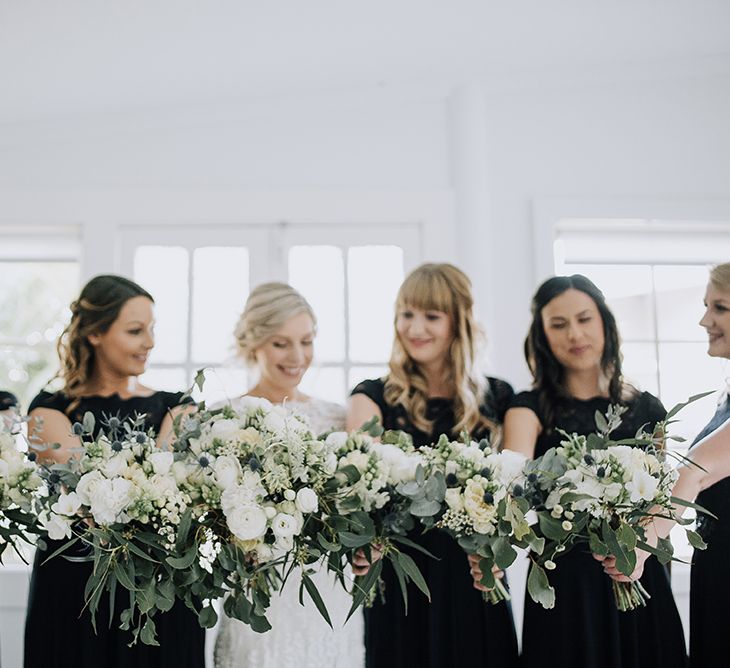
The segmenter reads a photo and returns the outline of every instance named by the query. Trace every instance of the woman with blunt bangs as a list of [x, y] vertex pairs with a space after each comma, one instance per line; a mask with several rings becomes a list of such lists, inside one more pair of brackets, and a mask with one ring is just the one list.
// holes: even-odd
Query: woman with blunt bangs
[[[640, 392], [623, 380], [618, 327], [601, 291], [584, 275], [551, 277], [539, 287], [532, 300], [532, 320], [525, 344], [526, 359], [533, 376], [533, 389], [515, 396], [504, 420], [504, 446], [532, 459], [561, 444], [561, 430], [586, 435], [596, 431], [595, 413], [605, 414], [610, 404], [626, 406], [620, 427], [611, 434], [614, 439], [632, 438], [641, 427], [650, 430], [667, 415], [659, 400], [647, 392]], [[641, 582], [651, 598], [646, 607], [620, 613], [615, 603], [611, 581], [586, 547], [578, 546], [558, 558], [558, 566], [549, 576], [556, 595], [555, 608], [545, 609], [525, 595], [521, 665], [527, 668], [563, 668], [570, 666], [585, 668], [680, 668], [687, 663], [683, 632], [666, 568], [652, 557]], [[480, 588], [481, 571], [471, 557], [475, 588]]]
[[[153, 299], [149, 293], [131, 280], [116, 275], [102, 275], [91, 279], [71, 306], [72, 319], [57, 342], [64, 388], [57, 392], [42, 392], [31, 401], [29, 431], [41, 445], [58, 443], [60, 448], [37, 449], [38, 458], [49, 463], [64, 463], [84, 445], [79, 437], [72, 435], [72, 423], [81, 421], [88, 410], [96, 419], [95, 437], [113, 415], [122, 420], [144, 414], [144, 430], [153, 429], [162, 444], [171, 433], [173, 415], [182, 409], [183, 393], [156, 391], [139, 383], [138, 378], [145, 370], [148, 355], [154, 345]], [[124, 596], [118, 595], [112, 612], [108, 595], [102, 597], [97, 614], [95, 632], [84, 598], [85, 586], [94, 566], [90, 554], [82, 548], [73, 548], [45, 562], [46, 558], [62, 545], [62, 541], [47, 540], [47, 550], [37, 549], [31, 579], [25, 631], [24, 665], [28, 668], [120, 668], [130, 666], [137, 668], [203, 668], [205, 631], [200, 628], [195, 615], [179, 602], [168, 612], [156, 616], [158, 647], [146, 646], [140, 643], [130, 648], [131, 632], [120, 630], [120, 614], [128, 606]]]
[[[467, 276], [451, 264], [424, 264], [413, 271], [404, 281], [398, 293], [395, 308], [395, 335], [387, 377], [363, 381], [352, 392], [348, 413], [348, 429], [355, 429], [376, 416], [385, 429], [403, 430], [411, 435], [416, 448], [434, 443], [442, 433], [456, 440], [465, 429], [475, 439], [499, 437], [499, 426], [514, 391], [507, 382], [479, 375], [477, 362], [482, 333], [474, 318], [471, 284]], [[435, 561], [416, 550], [406, 549], [423, 574], [432, 596], [430, 603], [415, 586], [408, 586], [408, 615], [405, 610], [397, 578], [387, 565], [383, 570], [384, 598], [365, 611], [366, 657], [368, 668], [421, 666], [425, 668], [468, 665], [507, 668], [516, 665], [518, 655], [510, 604], [488, 605], [472, 587], [463, 550], [445, 532], [433, 531], [423, 535], [416, 529], [408, 536], [437, 557]], [[369, 564], [362, 552], [354, 561], [355, 574], [366, 574]]]

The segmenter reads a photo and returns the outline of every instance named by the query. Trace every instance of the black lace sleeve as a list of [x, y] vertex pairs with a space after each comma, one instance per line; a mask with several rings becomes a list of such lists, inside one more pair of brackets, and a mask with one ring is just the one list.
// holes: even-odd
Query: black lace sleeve
[[357, 394], [363, 394], [372, 400], [379, 408], [384, 417], [389, 409], [384, 396], [384, 386], [385, 384], [383, 379], [369, 379], [361, 382], [351, 391], [351, 396]]
[[72, 401], [67, 395], [60, 391], [52, 393], [45, 391], [41, 391], [31, 402], [28, 410], [28, 414], [37, 408], [46, 408], [60, 411], [65, 414], [66, 410]]
[[544, 421], [539, 406], [539, 401], [537, 392], [533, 390], [531, 391], [523, 391], [513, 396], [508, 408], [526, 408], [534, 412], [542, 424]]
[[510, 406], [515, 394], [514, 390], [508, 382], [498, 378], [488, 377], [489, 391], [498, 423], [502, 423], [506, 412]]

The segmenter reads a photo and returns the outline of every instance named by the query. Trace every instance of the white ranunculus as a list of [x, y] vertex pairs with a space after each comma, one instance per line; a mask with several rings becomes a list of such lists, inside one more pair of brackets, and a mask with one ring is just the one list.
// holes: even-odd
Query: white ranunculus
[[149, 461], [151, 462], [154, 472], [159, 475], [166, 475], [169, 473], [174, 462], [174, 457], [172, 452], [166, 451], [161, 451], [159, 452], [155, 452], [149, 455]]
[[50, 539], [55, 540], [60, 540], [71, 537], [71, 526], [74, 520], [59, 516], [53, 513], [48, 513], [44, 512], [39, 517], [39, 521], [43, 529], [47, 532]]
[[226, 513], [227, 524], [233, 535], [242, 540], [252, 540], [260, 538], [265, 534], [267, 527], [267, 519], [266, 514], [263, 508], [257, 505], [246, 505], [232, 508]]
[[295, 503], [298, 510], [302, 513], [306, 514], [315, 512], [318, 508], [318, 497], [316, 493], [312, 488], [304, 487], [297, 491]]
[[123, 478], [116, 478], [112, 480], [103, 480], [97, 484], [91, 497], [90, 510], [96, 522], [103, 525], [115, 523], [126, 507], [132, 502], [134, 487], [132, 482]]
[[506, 483], [510, 483], [521, 476], [527, 459], [523, 454], [510, 450], [504, 450], [495, 456], [497, 473], [500, 479]]
[[324, 469], [327, 474], [331, 476], [336, 471], [338, 462], [336, 454], [334, 452], [330, 452], [326, 457], [324, 463]]
[[233, 485], [224, 490], [221, 496], [221, 507], [226, 515], [230, 514], [237, 508], [248, 506], [259, 506], [259, 499], [265, 492], [264, 488], [260, 486], [245, 486], [246, 481], [244, 476], [244, 484], [238, 485]]
[[445, 500], [449, 508], [454, 511], [459, 512], [464, 510], [464, 505], [463, 500], [460, 489], [456, 488], [447, 488], [445, 495]]
[[105, 479], [101, 472], [97, 470], [84, 474], [79, 480], [76, 487], [76, 493], [83, 504], [87, 506], [91, 506], [91, 500], [95, 492], [96, 486]]
[[263, 419], [263, 427], [268, 431], [277, 435], [282, 436], [284, 435], [286, 426], [286, 416], [275, 410], [271, 410]]
[[210, 433], [211, 437], [220, 439], [224, 441], [235, 438], [240, 429], [240, 425], [237, 419], [220, 419], [213, 422], [210, 428]]
[[213, 467], [215, 474], [216, 481], [219, 487], [224, 490], [232, 486], [237, 484], [242, 473], [241, 467], [237, 458], [230, 455], [221, 455], [216, 460]]
[[185, 482], [188, 476], [189, 471], [188, 466], [184, 461], [178, 461], [174, 462], [171, 468], [172, 472], [177, 484], [179, 485]]
[[56, 502], [51, 506], [51, 510], [58, 515], [71, 516], [75, 516], [81, 505], [81, 500], [75, 491], [68, 494], [61, 494]]
[[114, 478], [123, 476], [127, 472], [128, 466], [127, 459], [124, 452], [120, 452], [107, 460], [101, 468], [102, 471], [107, 478]]
[[291, 537], [297, 532], [297, 522], [294, 516], [286, 513], [278, 513], [272, 522], [272, 529], [276, 537], [280, 539], [286, 539]]
[[343, 431], [339, 431], [337, 432], [333, 432], [328, 435], [325, 442], [327, 446], [334, 449], [338, 449], [342, 448], [345, 444], [348, 438], [348, 433]]

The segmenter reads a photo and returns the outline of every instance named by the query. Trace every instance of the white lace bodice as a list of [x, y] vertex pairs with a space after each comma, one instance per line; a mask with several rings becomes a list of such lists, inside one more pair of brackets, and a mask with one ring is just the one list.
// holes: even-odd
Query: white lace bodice
[[[335, 630], [328, 626], [307, 594], [304, 594], [304, 607], [299, 602], [300, 573], [293, 572], [279, 596], [273, 596], [267, 616], [273, 628], [266, 633], [258, 634], [240, 622], [222, 615], [215, 644], [215, 668], [363, 668], [365, 661], [363, 614], [357, 611], [343, 627], [344, 621], [351, 605], [352, 598], [323, 566], [312, 577], [327, 607]], [[311, 399], [303, 402], [286, 402], [287, 409], [308, 420], [313, 432], [317, 434], [333, 430], [345, 430], [345, 409], [340, 405], [317, 399]], [[232, 403], [235, 409], [236, 399]]]

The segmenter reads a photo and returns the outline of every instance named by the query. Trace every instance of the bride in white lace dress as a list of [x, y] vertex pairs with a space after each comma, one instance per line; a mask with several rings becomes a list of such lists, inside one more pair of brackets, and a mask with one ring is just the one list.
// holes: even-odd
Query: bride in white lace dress
[[[280, 595], [273, 595], [267, 616], [273, 628], [264, 634], [255, 633], [247, 626], [222, 614], [215, 646], [215, 668], [288, 668], [362, 668], [365, 663], [363, 614], [359, 611], [343, 626], [352, 599], [323, 564], [312, 577], [326, 604], [334, 629], [328, 626], [309, 597], [304, 595], [305, 606], [299, 604], [299, 579], [296, 572], [291, 575]], [[303, 297], [291, 287], [282, 283], [267, 283], [259, 286], [251, 292], [235, 331], [240, 354], [259, 371], [259, 380], [247, 395], [261, 397], [283, 405], [309, 420], [313, 432], [320, 433], [331, 430], [344, 430], [345, 410], [342, 406], [304, 395], [297, 387], [312, 361], [316, 321], [312, 309]]]

